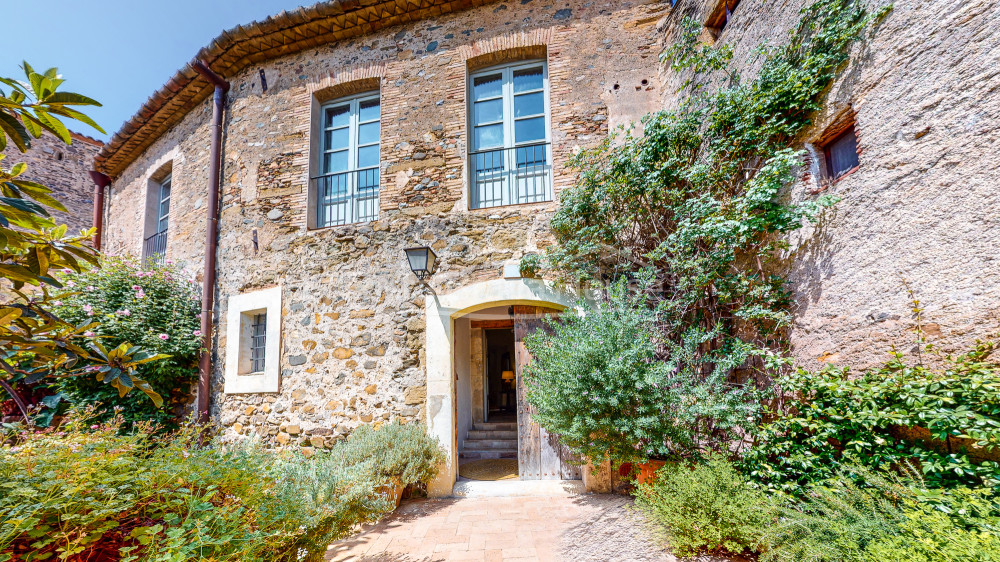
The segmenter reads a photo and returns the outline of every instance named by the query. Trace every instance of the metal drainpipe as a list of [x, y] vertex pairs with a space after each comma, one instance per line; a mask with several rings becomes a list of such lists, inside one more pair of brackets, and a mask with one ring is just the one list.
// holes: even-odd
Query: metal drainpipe
[[203, 423], [208, 421], [209, 415], [212, 365], [211, 361], [212, 347], [212, 323], [214, 307], [214, 296], [216, 276], [216, 256], [218, 240], [218, 226], [221, 156], [221, 147], [226, 96], [230, 86], [229, 82], [211, 70], [204, 61], [195, 61], [191, 66], [215, 87], [210, 155], [209, 182], [209, 202], [207, 212], [207, 219], [201, 319], [202, 346], [203, 350], [199, 360], [199, 375], [197, 399], [197, 419]]
[[90, 170], [89, 174], [95, 185], [93, 215], [93, 225], [96, 230], [93, 240], [93, 246], [95, 250], [100, 251], [102, 244], [105, 188], [111, 184], [111, 179], [106, 175], [100, 172]]

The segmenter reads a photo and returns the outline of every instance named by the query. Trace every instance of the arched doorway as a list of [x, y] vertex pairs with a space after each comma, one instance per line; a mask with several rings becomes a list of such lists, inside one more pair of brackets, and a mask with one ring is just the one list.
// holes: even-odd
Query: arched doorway
[[[437, 437], [446, 450], [447, 458], [438, 475], [428, 486], [429, 495], [438, 497], [450, 495], [458, 473], [460, 441], [466, 439], [476, 413], [475, 402], [482, 404], [481, 416], [489, 418], [489, 395], [472, 397], [472, 321], [476, 320], [484, 322], [507, 311], [510, 317], [510, 328], [514, 333], [514, 350], [509, 364], [516, 372], [528, 359], [523, 348], [523, 337], [540, 325], [542, 316], [547, 312], [563, 310], [576, 304], [575, 295], [557, 289], [550, 283], [535, 279], [516, 278], [495, 280], [474, 284], [449, 294], [429, 296], [426, 302], [427, 425], [431, 434]], [[517, 415], [518, 445], [517, 455], [523, 478], [552, 478], [561, 475], [559, 454], [553, 459], [558, 443], [530, 421], [530, 412], [521, 387], [512, 401]], [[489, 324], [484, 324], [476, 328], [482, 330]]]

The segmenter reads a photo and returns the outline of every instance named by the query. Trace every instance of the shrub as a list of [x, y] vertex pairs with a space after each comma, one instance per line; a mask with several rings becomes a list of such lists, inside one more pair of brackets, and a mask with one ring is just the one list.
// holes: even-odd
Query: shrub
[[649, 516], [675, 553], [683, 556], [705, 551], [725, 550], [736, 554], [756, 551], [765, 527], [773, 523], [775, 518], [775, 506], [764, 493], [751, 487], [730, 462], [717, 455], [702, 465], [668, 464], [659, 470], [653, 482], [639, 485], [637, 489], [637, 503]]
[[663, 338], [658, 328], [663, 312], [651, 307], [643, 288], [632, 293], [623, 280], [611, 285], [608, 296], [595, 304], [583, 303], [584, 314], [569, 313], [548, 324], [550, 330], [538, 330], [525, 341], [533, 359], [525, 371], [528, 401], [537, 409], [532, 418], [576, 453], [595, 462], [609, 457], [616, 462], [635, 462], [651, 456], [682, 458], [699, 455], [703, 449], [718, 445], [727, 431], [750, 420], [759, 409], [748, 389], [730, 389], [726, 375], [733, 366], [721, 357], [710, 356], [703, 362], [691, 360], [691, 349], [705, 342], [709, 336], [677, 345]]
[[[1000, 486], [1000, 463], [971, 456], [963, 443], [974, 443], [986, 453], [1000, 453], [1000, 365], [988, 359], [995, 346], [991, 343], [979, 343], [974, 351], [955, 357], [942, 357], [943, 366], [939, 369], [907, 364], [898, 352], [884, 365], [853, 377], [847, 368], [828, 367], [818, 372], [800, 370], [781, 379], [778, 384], [788, 398], [774, 421], [763, 428], [743, 467], [763, 484], [793, 493], [804, 485], [830, 479], [849, 458], [870, 467], [888, 470], [910, 461], [917, 464], [929, 486]], [[924, 428], [932, 439], [924, 440], [909, 438], [907, 428]]]
[[436, 439], [429, 436], [423, 426], [418, 424], [402, 424], [397, 420], [377, 428], [367, 425], [362, 425], [352, 432], [345, 443], [339, 446], [338, 457], [341, 463], [347, 466], [367, 466], [377, 477], [389, 480], [398, 480], [404, 485], [421, 483], [425, 484], [436, 474], [438, 465], [445, 461], [445, 456]]
[[764, 562], [831, 562], [962, 561], [975, 562], [1000, 560], [1000, 507], [989, 490], [968, 490], [944, 491], [927, 489], [920, 479], [887, 476], [856, 466], [848, 466], [821, 485], [810, 487], [800, 500], [792, 500], [782, 509], [779, 523], [767, 528], [763, 534]]
[[[371, 463], [344, 463], [346, 444], [338, 444], [331, 452], [306, 459], [301, 452], [267, 452], [254, 442], [198, 444], [202, 434], [192, 428], [158, 436], [145, 424], [138, 424], [137, 431], [120, 435], [120, 418], [99, 425], [83, 419], [72, 419], [62, 430], [22, 434], [17, 446], [0, 448], [0, 560], [38, 560], [56, 557], [84, 559], [166, 561], [200, 559], [233, 561], [320, 560], [329, 542], [345, 536], [359, 523], [376, 520], [394, 507], [380, 490], [388, 481]], [[432, 467], [418, 467], [415, 460], [409, 474], [430, 478]], [[379, 459], [382, 451], [372, 450], [367, 456]], [[384, 446], [386, 442], [372, 439], [373, 446]]]
[[[158, 408], [142, 395], [120, 397], [115, 389], [88, 377], [62, 378], [53, 387], [75, 405], [85, 406], [97, 403], [118, 408], [125, 421], [126, 430], [135, 421], [151, 421], [161, 428], [176, 428], [180, 406], [190, 397], [190, 386], [197, 378], [197, 361], [201, 343], [199, 290], [194, 282], [186, 279], [177, 267], [170, 265], [144, 267], [132, 258], [104, 258], [99, 269], [63, 276], [62, 281], [72, 292], [62, 297], [56, 312], [70, 322], [95, 321], [99, 324], [90, 329], [109, 348], [128, 342], [159, 354], [167, 354], [168, 358], [139, 366], [138, 372], [173, 408]], [[113, 414], [109, 409], [97, 417], [98, 421], [107, 421]]]

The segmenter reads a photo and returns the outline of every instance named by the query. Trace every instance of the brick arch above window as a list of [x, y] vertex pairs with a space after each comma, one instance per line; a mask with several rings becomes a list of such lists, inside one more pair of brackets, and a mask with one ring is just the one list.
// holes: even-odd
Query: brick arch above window
[[386, 67], [384, 63], [349, 68], [335, 73], [331, 72], [328, 76], [308, 85], [307, 90], [309, 95], [321, 103], [340, 98], [359, 94], [370, 91], [375, 91], [380, 89], [381, 82], [386, 72]]
[[548, 46], [552, 43], [553, 33], [552, 29], [547, 28], [524, 32], [505, 34], [477, 41], [470, 45], [464, 45], [458, 48], [458, 59], [466, 64], [467, 69], [471, 72], [492, 66], [532, 59], [546, 59], [548, 52]]

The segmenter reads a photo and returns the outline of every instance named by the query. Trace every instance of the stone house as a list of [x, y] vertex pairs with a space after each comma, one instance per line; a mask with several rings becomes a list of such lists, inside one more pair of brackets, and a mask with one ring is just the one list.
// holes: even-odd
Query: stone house
[[[213, 288], [215, 331], [207, 368], [211, 417], [231, 435], [255, 432], [272, 444], [326, 447], [359, 425], [396, 419], [424, 421], [448, 451], [447, 465], [428, 490], [433, 495], [451, 494], [460, 456], [517, 456], [522, 478], [588, 479], [535, 423], [521, 394], [518, 374], [527, 357], [521, 342], [544, 313], [573, 306], [577, 296], [548, 279], [521, 276], [520, 259], [551, 244], [548, 223], [561, 191], [574, 183], [569, 157], [650, 111], [675, 105], [681, 77], [657, 60], [664, 45], [676, 39], [684, 16], [705, 22], [705, 41], [731, 42], [742, 61], [761, 40], [782, 38], [805, 0], [576, 1], [524, 0], [340, 0], [300, 9], [224, 32], [196, 56], [209, 70], [188, 64], [154, 95], [98, 155], [95, 168], [113, 179], [104, 212], [105, 251], [178, 261], [199, 272], [206, 265], [206, 238], [218, 241], [207, 283]], [[986, 158], [997, 126], [997, 104], [983, 101], [999, 79], [997, 32], [985, 25], [986, 2], [931, 1], [897, 7], [841, 73], [814, 128], [802, 140], [812, 162], [790, 197], [811, 197], [821, 190], [844, 198], [830, 221], [793, 239], [788, 261], [796, 297], [795, 356], [801, 361], [876, 362], [888, 344], [911, 341], [909, 309], [896, 272], [941, 301], [926, 300], [944, 346], [995, 330], [997, 308], [995, 203], [998, 171]], [[211, 236], [213, 112], [211, 73], [229, 83], [216, 89], [226, 109], [221, 124], [218, 236]], [[421, 279], [410, 269], [404, 249], [433, 251], [437, 268]]]
[[2, 166], [8, 169], [18, 162], [25, 162], [28, 166], [24, 178], [41, 184], [53, 189], [53, 196], [67, 208], [67, 212], [51, 211], [55, 221], [69, 225], [68, 234], [76, 234], [93, 226], [94, 185], [88, 175], [93, 166], [93, 160], [103, 145], [100, 141], [78, 133], [71, 133], [72, 143], [67, 145], [52, 134], [47, 133], [37, 139], [33, 139], [30, 148], [26, 153], [22, 153], [11, 143], [2, 151], [5, 156]]

